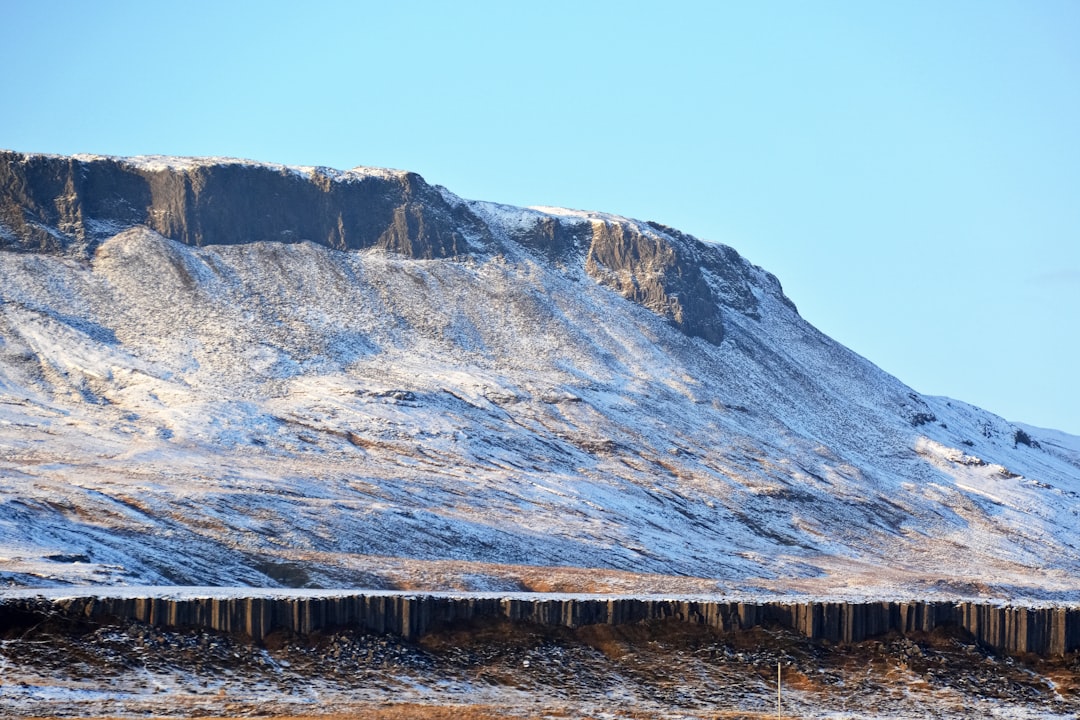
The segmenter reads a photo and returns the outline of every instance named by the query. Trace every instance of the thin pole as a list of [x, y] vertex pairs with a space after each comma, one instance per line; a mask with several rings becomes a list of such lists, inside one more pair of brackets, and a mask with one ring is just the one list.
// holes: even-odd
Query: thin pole
[[778, 659], [777, 670], [777, 718], [780, 720], [781, 716], [781, 663]]

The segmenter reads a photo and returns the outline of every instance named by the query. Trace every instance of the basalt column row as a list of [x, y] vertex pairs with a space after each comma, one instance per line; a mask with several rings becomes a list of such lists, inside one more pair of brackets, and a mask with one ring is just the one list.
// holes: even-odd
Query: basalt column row
[[571, 628], [601, 624], [618, 625], [668, 619], [702, 625], [726, 631], [779, 624], [813, 639], [850, 643], [892, 632], [907, 634], [951, 626], [963, 628], [980, 644], [1007, 652], [1059, 656], [1080, 649], [1080, 608], [1027, 608], [968, 602], [804, 602], [741, 602], [620, 597], [492, 597], [385, 593], [314, 597], [145, 598], [75, 597], [51, 601], [19, 599], [0, 600], [0, 625], [13, 623], [12, 618], [44, 610], [91, 621], [136, 620], [160, 627], [194, 627], [247, 635], [257, 642], [278, 629], [304, 634], [326, 629], [351, 628], [412, 639], [439, 627], [476, 619], [506, 619], [510, 621]]

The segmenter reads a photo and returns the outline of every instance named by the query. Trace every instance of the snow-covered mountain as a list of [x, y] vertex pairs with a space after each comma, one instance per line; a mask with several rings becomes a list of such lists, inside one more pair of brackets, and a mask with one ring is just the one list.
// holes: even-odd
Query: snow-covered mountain
[[773, 276], [734, 252], [661, 225], [598, 213], [469, 202], [404, 171], [288, 167], [220, 159], [65, 157], [0, 153], [0, 581], [18, 585], [113, 584], [279, 585], [803, 593], [838, 595], [954, 595], [1075, 600], [1080, 594], [1080, 438], [1015, 424], [956, 400], [923, 396], [806, 324]]

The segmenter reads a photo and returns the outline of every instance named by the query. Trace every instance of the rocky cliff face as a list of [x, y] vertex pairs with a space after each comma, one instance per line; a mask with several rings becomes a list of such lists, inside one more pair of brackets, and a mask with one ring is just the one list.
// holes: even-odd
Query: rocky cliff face
[[[308, 241], [337, 250], [380, 248], [414, 259], [454, 258], [474, 253], [503, 252], [491, 227], [466, 203], [427, 183], [416, 173], [363, 169], [341, 172], [323, 168], [293, 168], [231, 160], [150, 158], [64, 157], [0, 152], [0, 249], [89, 255], [105, 240], [123, 230], [142, 225], [172, 240], [196, 247], [270, 241], [290, 243]], [[610, 217], [535, 213], [531, 224], [516, 229], [505, 237], [553, 260], [580, 262], [595, 280], [667, 319], [688, 335], [719, 344], [723, 338], [722, 306], [743, 313], [756, 313], [757, 303], [747, 281], [747, 263], [729, 248], [709, 246], [671, 228]]]
[[486, 229], [465, 207], [451, 208], [440, 193], [416, 174], [402, 172], [340, 173], [323, 168], [296, 169], [235, 161], [162, 161], [20, 155], [8, 152], [0, 154], [0, 221], [8, 228], [0, 247], [51, 251], [92, 250], [98, 243], [124, 229], [141, 224], [167, 237], [191, 246], [228, 245], [261, 241], [297, 242], [306, 240], [340, 250], [378, 247], [417, 258], [447, 258], [470, 252], [470, 241], [483, 244]]
[[694, 598], [524, 594], [454, 595], [385, 592], [287, 593], [202, 592], [173, 591], [173, 598], [128, 592], [79, 597], [67, 593], [51, 601], [45, 597], [0, 597], [0, 628], [27, 631], [48, 618], [117, 623], [135, 621], [163, 628], [202, 628], [241, 634], [261, 643], [272, 632], [283, 630], [304, 635], [335, 628], [358, 628], [378, 634], [394, 634], [413, 640], [437, 629], [499, 619], [541, 627], [579, 628], [598, 625], [622, 626], [665, 620], [710, 627], [725, 632], [770, 626], [793, 630], [810, 639], [850, 644], [891, 633], [903, 635], [926, 634], [940, 628], [961, 629], [981, 646], [1008, 653], [1063, 657], [1080, 649], [1080, 609], [1067, 607], [1009, 607], [987, 603], [910, 601], [850, 602], [739, 600]]

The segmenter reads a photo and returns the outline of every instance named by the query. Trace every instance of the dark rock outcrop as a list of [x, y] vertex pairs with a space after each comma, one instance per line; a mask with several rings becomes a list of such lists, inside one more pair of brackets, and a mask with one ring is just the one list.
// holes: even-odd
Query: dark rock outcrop
[[550, 260], [566, 259], [580, 253], [581, 248], [588, 246], [592, 238], [591, 226], [584, 222], [568, 222], [562, 219], [546, 215], [538, 217], [536, 222], [529, 226], [514, 228], [509, 234], [511, 239], [530, 249], [542, 252]]
[[717, 300], [703, 275], [700, 263], [664, 235], [644, 232], [629, 224], [594, 220], [592, 241], [586, 261], [586, 271], [599, 282], [612, 288], [624, 296], [666, 318], [688, 335], [719, 344], [723, 338], [723, 328]]
[[[225, 245], [264, 241], [291, 242], [308, 241], [339, 250], [379, 248], [416, 259], [450, 258], [485, 251], [500, 252], [492, 228], [465, 203], [409, 172], [366, 170], [340, 172], [324, 168], [303, 169], [233, 160], [193, 160], [30, 155], [0, 150], [0, 249], [90, 256], [99, 243], [128, 228], [142, 225], [172, 240], [194, 246]], [[535, 212], [534, 223], [503, 229], [506, 237], [559, 263], [582, 264], [593, 279], [668, 320], [685, 334], [719, 345], [724, 336], [722, 308], [758, 318], [758, 300], [751, 286], [765, 278], [767, 290], [787, 302], [775, 278], [753, 267], [729, 247], [706, 244], [673, 228], [608, 216], [557, 215]]]
[[1080, 649], [1080, 608], [1053, 607], [1037, 608], [1007, 606], [966, 601], [856, 602], [738, 602], [722, 600], [618, 597], [470, 596], [393, 593], [359, 593], [324, 596], [267, 597], [190, 597], [186, 598], [77, 596], [55, 599], [0, 599], [0, 630], [38, 621], [38, 615], [63, 616], [75, 621], [107, 622], [136, 620], [160, 627], [193, 627], [245, 634], [257, 642], [276, 629], [306, 634], [319, 630], [349, 627], [376, 633], [399, 635], [411, 640], [439, 627], [479, 619], [503, 618], [511, 621], [572, 628], [598, 624], [623, 625], [653, 620], [672, 619], [728, 631], [777, 624], [815, 640], [850, 644], [889, 633], [928, 633], [938, 628], [954, 627], [967, 633], [973, 641], [1001, 652], [1061, 656]]
[[0, 249], [90, 252], [97, 243], [126, 228], [142, 224], [168, 238], [193, 246], [270, 241], [289, 242], [310, 241], [340, 250], [378, 247], [416, 258], [446, 258], [469, 253], [471, 241], [484, 243], [488, 228], [463, 205], [451, 206], [439, 191], [414, 173], [340, 174], [319, 167], [308, 173], [277, 166], [231, 161], [174, 166], [135, 163], [113, 158], [71, 158], [2, 152], [0, 162]]

